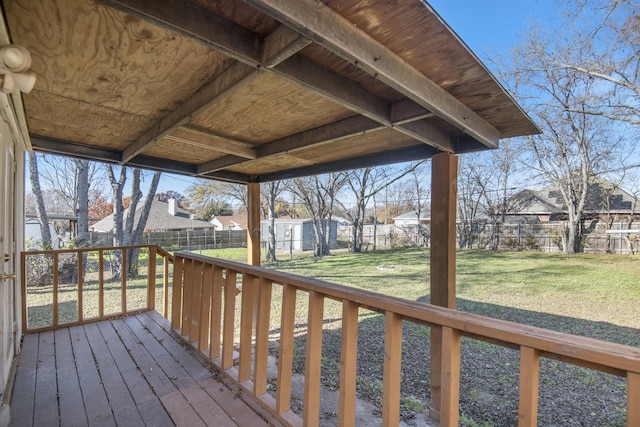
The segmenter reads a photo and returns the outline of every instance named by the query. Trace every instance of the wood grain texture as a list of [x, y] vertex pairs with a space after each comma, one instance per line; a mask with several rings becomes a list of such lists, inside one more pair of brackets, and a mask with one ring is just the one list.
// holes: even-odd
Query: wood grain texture
[[295, 133], [323, 125], [352, 115], [353, 113], [345, 108], [339, 107], [317, 94], [281, 79], [269, 73], [262, 73], [260, 76], [238, 90], [234, 96], [223, 100], [204, 112], [194, 116], [191, 124], [255, 143], [265, 143]]
[[540, 351], [526, 347], [520, 348], [520, 371], [518, 425], [520, 427], [537, 427], [538, 403], [539, 383]]

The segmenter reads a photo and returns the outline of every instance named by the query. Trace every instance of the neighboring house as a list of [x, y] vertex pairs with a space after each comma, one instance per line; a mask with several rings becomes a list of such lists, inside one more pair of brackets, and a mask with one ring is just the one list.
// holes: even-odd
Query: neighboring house
[[429, 224], [431, 219], [430, 216], [430, 209], [425, 209], [421, 211], [419, 219], [417, 213], [415, 210], [407, 212], [403, 214], [393, 218], [394, 226], [401, 227], [422, 224]]
[[245, 216], [215, 216], [210, 222], [216, 230], [246, 230], [247, 228], [248, 218]]
[[[28, 250], [33, 250], [42, 249], [42, 235], [40, 227], [40, 223], [37, 218], [33, 218], [27, 217], [25, 220], [25, 226], [24, 230], [26, 246]], [[58, 249], [60, 241], [52, 224], [49, 224], [49, 230], [51, 237], [52, 249]]]
[[[316, 241], [312, 219], [275, 219], [276, 249], [288, 251], [291, 250], [302, 251], [313, 250], [315, 245]], [[337, 236], [337, 226], [338, 224], [336, 220], [331, 220], [330, 231], [329, 249], [335, 249], [338, 247]], [[261, 223], [261, 240], [265, 241], [269, 239], [269, 221], [264, 219]]]
[[[589, 185], [587, 192], [583, 217], [585, 219], [592, 219], [609, 214], [615, 217], [626, 216], [632, 214], [637, 215], [640, 208], [640, 202], [630, 194], [621, 189], [617, 188], [607, 181], [602, 180]], [[567, 207], [558, 188], [552, 185], [542, 190], [524, 190], [513, 196], [516, 200], [514, 212], [509, 214], [509, 220], [516, 220], [523, 217], [535, 217], [541, 222], [546, 222], [567, 219]]]
[[[214, 225], [206, 221], [195, 219], [192, 214], [178, 206], [176, 199], [160, 200], [158, 196], [154, 196], [146, 226], [144, 231], [163, 231], [180, 230], [203, 229], [213, 229]], [[114, 228], [113, 213], [89, 227], [91, 231], [100, 232], [112, 232]], [[137, 226], [143, 207], [143, 202], [138, 204], [134, 219], [134, 227]], [[128, 208], [124, 213], [125, 219], [128, 214]]]

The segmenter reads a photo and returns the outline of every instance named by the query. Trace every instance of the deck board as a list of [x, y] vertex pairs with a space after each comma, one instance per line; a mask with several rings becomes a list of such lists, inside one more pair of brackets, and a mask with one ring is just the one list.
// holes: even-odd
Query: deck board
[[80, 426], [85, 425], [108, 426], [118, 425], [155, 426], [268, 426], [266, 422], [230, 390], [217, 380], [211, 369], [189, 348], [177, 340], [170, 331], [168, 322], [158, 314], [147, 313], [125, 318], [93, 323], [24, 336], [23, 352], [19, 362], [11, 406], [11, 426]]

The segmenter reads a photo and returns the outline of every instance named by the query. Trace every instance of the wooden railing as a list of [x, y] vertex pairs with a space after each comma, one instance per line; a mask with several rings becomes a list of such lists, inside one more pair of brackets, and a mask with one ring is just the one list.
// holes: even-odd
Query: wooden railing
[[[169, 266], [173, 263], [173, 256], [155, 244], [134, 246], [31, 251], [21, 253], [22, 283], [22, 325], [25, 333], [58, 328], [156, 309], [157, 267], [159, 257], [161, 258], [162, 298], [158, 301], [165, 316], [169, 316], [170, 270]], [[121, 266], [125, 266], [133, 251], [139, 252], [136, 278], [123, 273]]]
[[[385, 319], [382, 416], [385, 427], [399, 425], [402, 320], [441, 329], [443, 338], [441, 420], [442, 426], [458, 426], [459, 412], [460, 354], [461, 335], [518, 350], [520, 354], [519, 409], [519, 426], [535, 426], [537, 422], [539, 367], [541, 357], [550, 358], [627, 378], [627, 426], [640, 426], [640, 349], [508, 322], [443, 308], [257, 267], [180, 252], [175, 254], [173, 300], [171, 319], [172, 327], [204, 355], [247, 395], [284, 424], [314, 426], [319, 424], [320, 406], [323, 312], [325, 298], [342, 303], [341, 357], [338, 419], [341, 426], [355, 426], [357, 338], [358, 334], [358, 315], [361, 308], [383, 313]], [[291, 392], [296, 296], [300, 291], [308, 294], [306, 349], [303, 413], [302, 418], [291, 411]], [[267, 368], [273, 284], [281, 287], [277, 389], [274, 397], [267, 393]], [[236, 307], [237, 284], [241, 283], [240, 307]]]

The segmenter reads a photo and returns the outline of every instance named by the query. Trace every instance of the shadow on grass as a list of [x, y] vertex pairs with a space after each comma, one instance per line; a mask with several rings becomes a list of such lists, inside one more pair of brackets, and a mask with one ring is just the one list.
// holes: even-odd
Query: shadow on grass
[[[626, 381], [622, 378], [553, 360], [541, 359], [538, 425], [565, 426], [584, 426], [589, 425], [626, 426]], [[517, 426], [518, 413], [519, 351], [463, 337], [461, 361], [461, 425]], [[640, 330], [619, 326], [606, 322], [597, 322], [458, 299], [459, 310], [578, 335], [640, 347]], [[409, 424], [412, 417], [428, 408], [430, 395], [429, 387], [430, 379], [429, 327], [404, 321], [403, 334], [401, 390], [401, 415]], [[358, 341], [357, 382], [358, 396], [381, 408], [382, 399], [382, 380], [384, 349], [384, 315], [361, 310]], [[323, 329], [322, 382], [325, 387], [337, 390], [339, 386], [341, 331], [334, 318]], [[304, 375], [304, 366], [306, 335], [302, 334], [294, 339], [294, 371]], [[418, 299], [428, 304], [429, 296]], [[277, 356], [277, 346], [272, 345], [273, 354]]]

